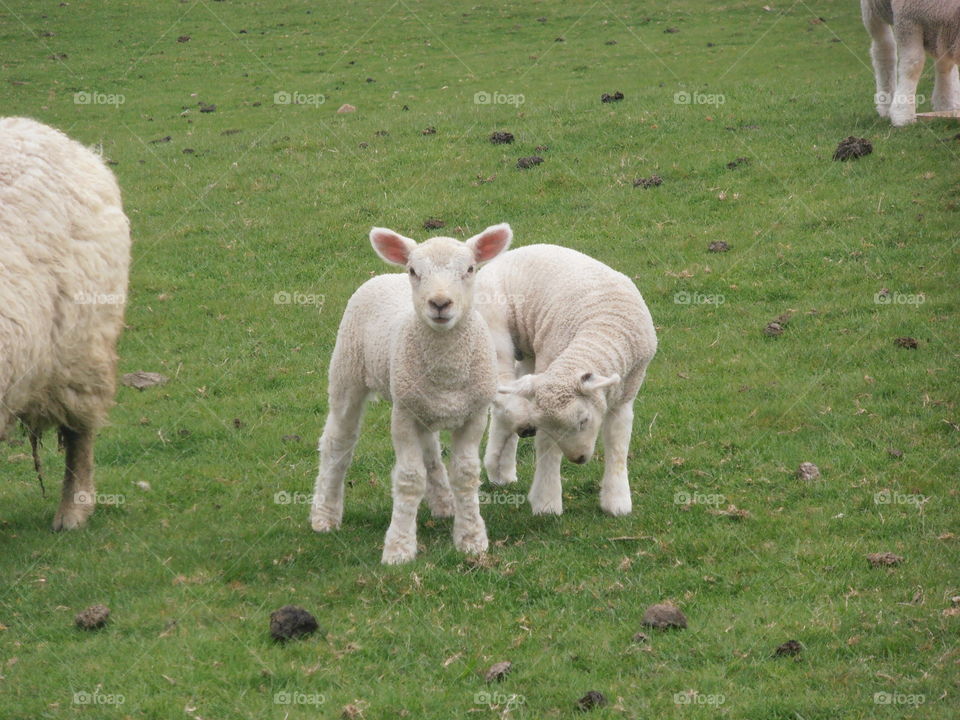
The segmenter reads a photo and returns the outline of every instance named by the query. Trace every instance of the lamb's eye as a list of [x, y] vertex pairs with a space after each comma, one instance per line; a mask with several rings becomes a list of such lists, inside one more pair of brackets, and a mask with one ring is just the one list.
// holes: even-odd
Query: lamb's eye
[[579, 423], [579, 431], [583, 431], [586, 427], [588, 423], [588, 419], [581, 419]]
[[472, 265], [468, 267], [467, 273], [470, 274], [474, 273], [475, 269], [475, 266]]
[[409, 267], [409, 275], [413, 278], [417, 278], [418, 276], [415, 270], [411, 267], [410, 269]]

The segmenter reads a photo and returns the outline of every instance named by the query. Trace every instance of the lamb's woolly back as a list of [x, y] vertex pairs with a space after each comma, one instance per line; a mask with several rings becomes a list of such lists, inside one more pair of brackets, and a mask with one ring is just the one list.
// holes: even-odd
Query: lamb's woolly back
[[[639, 364], [645, 365], [656, 352], [657, 341], [649, 311], [631, 279], [583, 253], [556, 245], [538, 244], [511, 250], [490, 263], [481, 271], [477, 293], [485, 305], [504, 305], [517, 348], [522, 353], [552, 360], [548, 374], [559, 377], [591, 370], [607, 376], [617, 374], [625, 378]], [[562, 393], [549, 402], [565, 402]], [[538, 362], [537, 372], [545, 372], [549, 369]]]
[[52, 128], [26, 118], [4, 118], [0, 120], [0, 434], [16, 415], [36, 430], [55, 424], [76, 428], [95, 428], [103, 422], [114, 393], [115, 343], [121, 330], [129, 260], [129, 225], [122, 209], [119, 189], [111, 172], [96, 154]]

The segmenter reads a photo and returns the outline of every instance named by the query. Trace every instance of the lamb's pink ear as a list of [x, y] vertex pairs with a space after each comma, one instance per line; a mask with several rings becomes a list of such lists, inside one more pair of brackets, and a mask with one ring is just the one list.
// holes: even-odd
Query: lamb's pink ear
[[499, 386], [497, 390], [498, 394], [513, 394], [530, 399], [534, 394], [537, 375], [527, 374], [509, 383]]
[[588, 394], [596, 390], [605, 388], [617, 384], [621, 382], [621, 378], [617, 373], [607, 377], [589, 372], [584, 372], [579, 381], [579, 391], [583, 394]]
[[391, 230], [384, 228], [374, 227], [370, 233], [370, 241], [377, 254], [387, 263], [400, 266], [406, 266], [410, 253], [417, 246], [415, 241], [400, 235]]
[[506, 222], [489, 227], [465, 242], [473, 251], [477, 263], [484, 263], [494, 258], [509, 247], [513, 237], [512, 229]]

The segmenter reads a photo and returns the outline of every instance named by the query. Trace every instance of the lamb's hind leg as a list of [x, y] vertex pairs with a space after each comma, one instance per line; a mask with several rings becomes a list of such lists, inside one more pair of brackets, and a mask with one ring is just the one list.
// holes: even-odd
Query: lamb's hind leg
[[878, 114], [882, 117], [888, 117], [896, 85], [897, 49], [892, 28], [881, 18], [874, 14], [871, 5], [871, 0], [863, 0], [862, 7], [864, 24], [872, 38], [871, 55], [876, 84], [875, 103]]
[[66, 452], [65, 471], [61, 501], [53, 522], [54, 531], [75, 529], [83, 526], [94, 509], [96, 500], [93, 476], [94, 460], [94, 432], [90, 430], [75, 431], [63, 426], [60, 430]]
[[426, 470], [427, 484], [426, 501], [434, 518], [447, 518], [454, 516], [454, 504], [446, 469], [442, 459], [442, 454], [438, 433], [433, 433], [424, 450], [424, 462]]
[[933, 111], [941, 111], [960, 110], [960, 77], [957, 66], [952, 58], [942, 57], [936, 60], [935, 65], [936, 74], [932, 102]]
[[310, 520], [313, 531], [324, 532], [339, 528], [342, 522], [343, 506], [344, 478], [352, 459], [353, 451], [359, 436], [359, 430], [367, 393], [366, 388], [357, 387], [343, 390], [331, 397], [328, 415], [319, 443], [320, 463], [311, 505]]

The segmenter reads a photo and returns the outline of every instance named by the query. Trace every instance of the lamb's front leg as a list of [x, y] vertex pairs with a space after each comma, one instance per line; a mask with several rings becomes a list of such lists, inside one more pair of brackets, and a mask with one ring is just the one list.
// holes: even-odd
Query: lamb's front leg
[[473, 554], [485, 552], [489, 546], [485, 524], [479, 512], [480, 461], [479, 448], [486, 422], [486, 411], [473, 416], [462, 426], [452, 432], [452, 471], [450, 480], [454, 498], [455, 512], [453, 530], [453, 538], [455, 546], [460, 551]]
[[433, 518], [446, 518], [454, 516], [454, 504], [446, 468], [443, 462], [438, 433], [433, 433], [424, 451], [424, 462], [426, 469], [427, 486], [426, 499]]
[[606, 416], [603, 428], [603, 436], [605, 455], [605, 465], [600, 494], [600, 506], [604, 512], [616, 516], [629, 514], [632, 510], [627, 463], [633, 424], [633, 399], [611, 409]]
[[416, 530], [416, 518], [419, 505], [424, 496], [426, 481], [426, 468], [424, 464], [424, 450], [430, 441], [431, 433], [413, 417], [394, 405], [392, 416], [391, 431], [395, 454], [395, 464], [392, 475], [392, 487], [393, 505], [391, 522], [386, 534], [382, 559], [383, 564], [400, 564], [414, 559], [417, 551]]
[[543, 428], [539, 428], [535, 440], [536, 461], [534, 479], [528, 497], [533, 514], [538, 515], [549, 514], [562, 515], [562, 489], [560, 472], [562, 457], [562, 452], [559, 446]]

